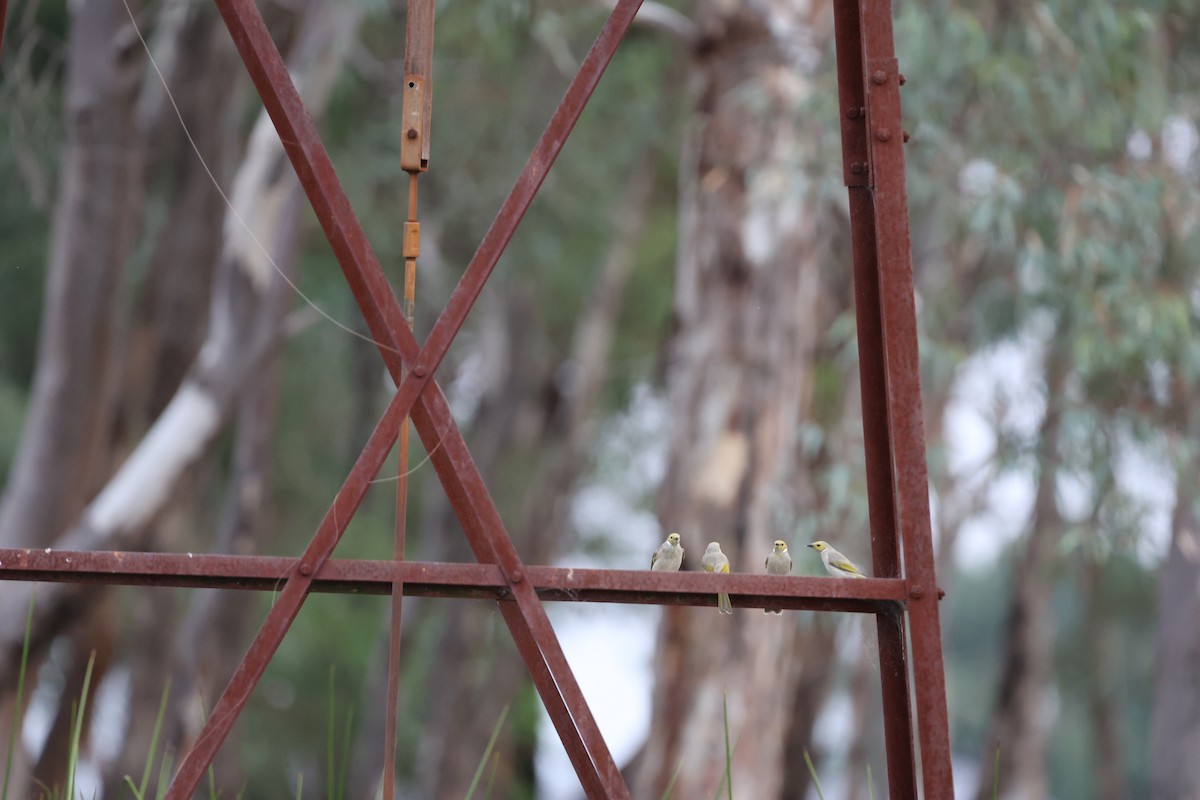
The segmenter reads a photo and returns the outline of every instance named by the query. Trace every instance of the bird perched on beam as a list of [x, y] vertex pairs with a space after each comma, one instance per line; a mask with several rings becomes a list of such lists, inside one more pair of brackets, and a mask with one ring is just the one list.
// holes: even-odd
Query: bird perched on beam
[[684, 551], [680, 543], [680, 534], [672, 532], [652, 555], [651, 560], [651, 571], [678, 571], [682, 563]]
[[864, 578], [868, 577], [852, 561], [824, 541], [820, 540], [806, 545], [820, 553], [824, 566], [829, 574], [836, 577], [851, 578]]
[[[774, 575], [785, 575], [791, 572], [793, 562], [785, 541], [777, 539], [774, 543], [772, 552], [768, 555], [764, 563], [767, 574]], [[773, 607], [764, 607], [764, 613], [782, 615], [782, 609]]]
[[[721, 551], [719, 543], [711, 542], [707, 547], [701, 563], [706, 572], [713, 573], [730, 573], [730, 563], [728, 559]], [[718, 593], [718, 611], [722, 614], [732, 614], [732, 605], [728, 593]]]

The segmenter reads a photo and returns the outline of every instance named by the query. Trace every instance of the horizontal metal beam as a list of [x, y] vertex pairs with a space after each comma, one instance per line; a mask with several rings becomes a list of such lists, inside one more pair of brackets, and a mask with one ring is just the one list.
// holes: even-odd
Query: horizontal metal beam
[[[850, 580], [825, 577], [742, 574], [714, 575], [701, 572], [668, 573], [634, 570], [526, 566], [526, 576], [542, 599], [551, 601], [706, 606], [714, 605], [716, 591], [727, 591], [736, 606], [877, 613], [904, 603], [907, 596], [903, 579]], [[0, 579], [7, 580], [233, 589], [271, 591], [280, 588], [302, 559], [292, 557], [26, 549], [0, 549]], [[315, 573], [311, 590], [328, 593], [389, 594], [395, 581], [403, 581], [405, 595], [511, 600], [510, 590], [499, 566], [487, 564], [330, 559]]]

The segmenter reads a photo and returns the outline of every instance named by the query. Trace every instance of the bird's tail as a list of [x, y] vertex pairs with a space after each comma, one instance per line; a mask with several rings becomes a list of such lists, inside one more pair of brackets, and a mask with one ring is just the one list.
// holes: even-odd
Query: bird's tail
[[732, 614], [732, 604], [729, 595], [725, 593], [718, 593], [718, 607], [719, 613], [726, 614]]

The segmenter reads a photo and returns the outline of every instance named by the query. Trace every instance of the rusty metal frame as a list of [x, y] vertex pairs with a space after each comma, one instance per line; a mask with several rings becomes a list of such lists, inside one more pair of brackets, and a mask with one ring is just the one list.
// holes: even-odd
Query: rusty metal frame
[[915, 692], [922, 783], [927, 797], [953, 797], [943, 658], [930, 518], [909, 223], [905, 183], [900, 86], [904, 83], [894, 51], [891, 0], [834, 0], [835, 26], [844, 179], [849, 195], [865, 450], [874, 575], [906, 578], [912, 662], [907, 661], [904, 616], [879, 614], [877, 620], [890, 789], [893, 797], [917, 797], [916, 756], [913, 741], [910, 678]]
[[[188, 799], [240, 713], [309, 592], [350, 592], [482, 598], [496, 601], [589, 799], [631, 797], [560, 648], [541, 601], [567, 601], [710, 605], [716, 582], [741, 606], [875, 613], [879, 638], [890, 795], [904, 797], [953, 795], [938, 604], [931, 538], [904, 164], [898, 66], [894, 53], [890, 1], [833, 0], [845, 182], [849, 193], [873, 568], [878, 578], [854, 582], [819, 578], [528, 567], [522, 563], [433, 376], [632, 22], [642, 0], [619, 0], [422, 347], [416, 341], [253, 0], [215, 0], [398, 389], [303, 554], [297, 558], [0, 549], [0, 579], [275, 590], [278, 598], [170, 786], [168, 798]], [[477, 564], [331, 560], [333, 550], [410, 415], [477, 558]], [[2, 51], [6, 0], [0, 0], [0, 47]], [[922, 771], [917, 781], [914, 708]], [[428, 135], [421, 142], [427, 162]]]

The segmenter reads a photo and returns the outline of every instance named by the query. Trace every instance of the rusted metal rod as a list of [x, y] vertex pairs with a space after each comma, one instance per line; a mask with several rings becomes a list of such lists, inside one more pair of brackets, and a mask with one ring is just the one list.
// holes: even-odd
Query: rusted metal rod
[[[399, 379], [402, 365], [413, 369], [399, 390], [394, 409], [406, 414], [418, 393], [429, 389], [412, 415], [479, 560], [499, 563], [517, 600], [517, 613], [501, 609], [589, 797], [630, 796], [578, 687], [536, 594], [522, 584], [520, 561], [436, 385], [428, 386], [437, 366], [558, 153], [637, 10], [639, 0], [621, 0], [601, 32], [480, 247], [423, 350], [419, 351], [393, 294], [340, 185], [320, 138], [307, 115], [258, 11], [249, 0], [215, 0], [293, 164], [393, 376]], [[241, 696], [253, 688], [261, 672], [239, 668], [225, 691]], [[287, 594], [281, 627], [269, 635], [282, 635], [304, 598], [302, 592]], [[208, 752], [183, 762], [188, 771], [185, 784], [197, 779], [194, 768], [212, 758], [211, 739], [200, 738]], [[232, 720], [210, 718], [210, 725], [229, 725]]]
[[[791, 609], [819, 609], [862, 613], [893, 612], [906, 601], [905, 582], [896, 579], [842, 580], [827, 577], [775, 576], [748, 574], [711, 575], [699, 572], [655, 573], [648, 570], [584, 569], [528, 565], [525, 577], [542, 599], [556, 601], [672, 605], [712, 606], [717, 588], [730, 593], [736, 607], [759, 608], [772, 603]], [[68, 551], [33, 549], [0, 549], [0, 580], [62, 582], [276, 591], [298, 567], [302, 558], [277, 556], [250, 556], [103, 551]], [[498, 566], [486, 564], [403, 561], [329, 559], [312, 575], [312, 592], [389, 595], [395, 582], [402, 582], [406, 595], [511, 600], [508, 584]]]
[[411, 414], [478, 560], [499, 564], [513, 588], [517, 612], [501, 609], [589, 798], [630, 796], [569, 667], [536, 593], [521, 583], [522, 565], [439, 390], [430, 379], [553, 163], [640, 5], [640, 0], [619, 0], [521, 173], [422, 350], [408, 330], [398, 303], [334, 173], [333, 167], [255, 7], [245, 0], [217, 0], [218, 6], [279, 134], [390, 371], [399, 380], [402, 365], [413, 368], [398, 393], [424, 392]]
[[954, 796], [940, 624], [932, 539], [913, 272], [905, 177], [904, 139], [900, 89], [904, 81], [895, 55], [891, 0], [860, 3], [866, 116], [866, 138], [869, 154], [883, 356], [895, 517], [899, 538], [894, 550], [903, 555], [903, 572], [908, 584], [908, 617], [912, 659], [912, 679], [924, 796], [950, 799]]
[[[890, 437], [877, 252], [866, 121], [866, 93], [860, 4], [857, 0], [833, 0], [844, 183], [849, 193], [851, 248], [854, 265], [854, 289], [867, 488], [873, 575], [901, 578], [898, 526], [895, 510], [893, 462]], [[879, 614], [876, 619], [888, 785], [890, 797], [918, 797], [918, 789], [905, 622], [903, 614]]]

